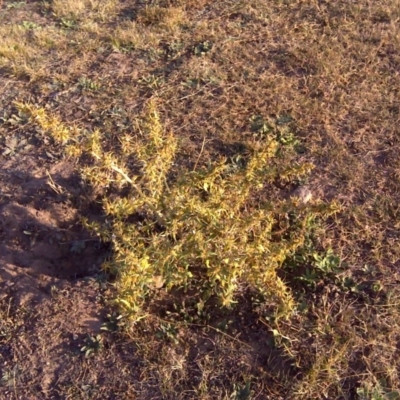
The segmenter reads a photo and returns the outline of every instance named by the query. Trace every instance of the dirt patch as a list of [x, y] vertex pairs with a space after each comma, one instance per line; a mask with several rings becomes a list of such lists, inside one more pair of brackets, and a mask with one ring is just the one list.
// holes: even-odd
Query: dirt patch
[[[10, 158], [4, 156], [0, 161], [0, 300], [6, 311], [2, 316], [0, 374], [4, 387], [3, 398], [56, 398], [46, 394], [60, 380], [66, 379], [71, 372], [72, 358], [80, 354], [86, 336], [99, 333], [105, 315], [104, 304], [100, 302], [100, 291], [95, 279], [99, 277], [101, 265], [108, 251], [100, 241], [83, 229], [79, 222], [80, 215], [77, 209], [84, 195], [80, 180], [72, 164], [63, 160], [47, 160], [42, 148], [34, 153], [19, 154]], [[21, 326], [11, 316], [23, 312], [25, 317]]]
[[78, 198], [81, 193], [79, 179], [72, 165], [65, 161], [58, 161], [53, 164], [43, 163], [32, 155], [27, 155], [2, 162], [0, 177], [2, 184], [0, 206], [0, 278], [4, 281], [12, 282], [15, 288], [19, 287], [17, 297], [21, 304], [34, 298], [40, 299], [44, 293], [48, 292], [48, 287], [61, 279], [73, 280], [97, 273], [104, 258], [104, 250], [100, 242], [81, 227], [79, 223], [79, 214], [71, 198]]
[[[85, 279], [72, 282], [65, 280], [55, 282], [49, 295], [43, 296], [38, 307], [16, 307], [13, 301], [14, 295], [14, 286], [2, 287], [3, 299], [0, 306], [0, 355], [0, 399], [50, 399], [73, 398], [87, 399], [102, 398], [125, 398], [122, 393], [129, 393], [129, 382], [139, 379], [133, 375], [138, 372], [134, 344], [125, 339], [122, 344], [119, 337], [114, 334], [103, 333], [98, 340], [99, 329], [104, 322], [104, 307], [98, 286], [94, 280]], [[89, 357], [81, 350], [86, 345], [95, 352]], [[109, 373], [111, 365], [116, 371]], [[32, 279], [31, 286], [35, 283]]]

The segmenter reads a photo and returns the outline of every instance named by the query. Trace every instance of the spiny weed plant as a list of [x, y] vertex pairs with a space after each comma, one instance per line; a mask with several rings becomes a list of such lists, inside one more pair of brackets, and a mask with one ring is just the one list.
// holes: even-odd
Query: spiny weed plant
[[19, 110], [65, 146], [67, 154], [75, 157], [84, 156], [92, 161], [80, 170], [90, 184], [96, 187], [113, 187], [118, 195], [103, 198], [103, 208], [107, 218], [105, 223], [84, 221], [85, 225], [105, 241], [112, 242], [114, 255], [103, 267], [117, 277], [118, 297], [117, 301], [125, 312], [136, 319], [144, 316], [143, 305], [153, 289], [164, 285], [165, 289], [194, 287], [202, 301], [217, 297], [225, 308], [233, 305], [241, 288], [251, 286], [270, 298], [282, 315], [289, 315], [296, 305], [289, 286], [277, 275], [285, 260], [301, 247], [310, 228], [316, 219], [329, 215], [337, 210], [337, 205], [318, 202], [304, 204], [299, 199], [291, 198], [272, 202], [267, 188], [277, 181], [291, 183], [307, 175], [313, 167], [309, 164], [289, 165], [280, 159], [278, 164], [276, 157], [282, 145], [275, 134], [246, 141], [247, 153], [233, 160], [221, 157], [204, 167], [191, 169], [173, 168], [179, 147], [178, 138], [163, 128], [154, 100], [151, 101], [133, 133], [119, 137], [119, 144], [111, 150], [106, 150], [102, 133], [98, 130], [89, 133], [74, 127], [69, 127], [43, 109], [28, 104], [18, 104]]

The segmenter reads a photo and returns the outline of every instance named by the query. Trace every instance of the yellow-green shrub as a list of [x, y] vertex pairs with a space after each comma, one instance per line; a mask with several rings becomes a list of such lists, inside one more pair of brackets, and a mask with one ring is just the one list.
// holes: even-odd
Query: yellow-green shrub
[[[90, 154], [93, 161], [91, 165], [82, 168], [82, 173], [93, 186], [107, 186], [111, 184], [128, 187], [123, 196], [103, 199], [103, 206], [107, 219], [107, 224], [85, 222], [88, 227], [113, 244], [114, 256], [103, 266], [117, 276], [118, 304], [135, 319], [141, 317], [145, 299], [154, 286], [165, 285], [166, 288], [194, 286], [203, 297], [217, 296], [223, 306], [233, 305], [239, 285], [248, 285], [273, 298], [285, 314], [294, 308], [294, 301], [289, 289], [277, 274], [286, 258], [300, 248], [312, 220], [335, 211], [335, 205], [303, 204], [294, 198], [271, 203], [266, 185], [278, 180], [297, 179], [311, 171], [312, 165], [285, 165], [284, 161], [274, 162], [280, 143], [273, 137], [247, 141], [248, 154], [240, 165], [219, 157], [207, 167], [194, 171], [186, 169], [174, 170], [174, 163], [178, 149], [178, 138], [164, 130], [154, 104], [150, 102], [144, 119], [134, 134], [121, 137], [113, 153], [104, 151], [101, 132], [96, 131], [88, 135], [73, 135], [66, 141], [67, 128], [55, 117], [47, 116], [43, 110], [20, 104], [20, 110], [27, 112], [42, 128], [47, 130], [56, 138], [68, 143], [67, 149], [72, 155]], [[289, 221], [289, 213], [296, 216], [295, 223], [287, 222], [283, 233], [274, 234], [277, 219]]]

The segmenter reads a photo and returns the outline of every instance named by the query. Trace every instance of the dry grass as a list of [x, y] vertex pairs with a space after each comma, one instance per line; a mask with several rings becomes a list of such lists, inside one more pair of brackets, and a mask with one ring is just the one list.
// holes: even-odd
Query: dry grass
[[[100, 132], [102, 144], [109, 154], [121, 151], [121, 141], [132, 135], [149, 99], [156, 99], [165, 130], [174, 132], [180, 143], [172, 174], [179, 170], [200, 170], [221, 157], [236, 157], [255, 136], [273, 134], [283, 150], [275, 160], [277, 165], [311, 163], [316, 166], [309, 177], [296, 182], [272, 182], [268, 187], [269, 202], [278, 204], [301, 183], [311, 189], [314, 201], [340, 201], [343, 210], [325, 223], [314, 225], [302, 249], [285, 262], [279, 276], [292, 291], [298, 310], [288, 319], [276, 319], [276, 309], [246, 289], [238, 297], [237, 309], [225, 314], [214, 304], [194, 305], [189, 293], [156, 291], [147, 306], [148, 321], [125, 329], [138, 344], [143, 363], [141, 381], [133, 385], [137, 398], [192, 399], [280, 399], [393, 399], [400, 388], [398, 347], [400, 335], [399, 296], [399, 155], [400, 9], [397, 0], [319, 2], [312, 0], [284, 2], [251, 1], [203, 1], [118, 2], [83, 1], [22, 4], [4, 3], [0, 17], [0, 74], [32, 96], [29, 102], [59, 117], [59, 122], [73, 132]], [[115, 196], [118, 182], [98, 190], [97, 194]], [[282, 135], [268, 129], [272, 122], [288, 129]], [[2, 136], [16, 127], [4, 120]], [[37, 124], [20, 125], [19, 129], [38, 130]], [[326, 250], [332, 248], [339, 261], [328, 258]], [[277, 230], [285, 228], [285, 219], [276, 220]], [[23, 93], [12, 100], [28, 103]], [[5, 108], [18, 113], [10, 99]]]
[[66, 25], [68, 21], [73, 22], [82, 22], [87, 23], [88, 19], [93, 21], [96, 20], [103, 22], [113, 18], [115, 14], [117, 3], [115, 0], [80, 0], [76, 1], [68, 0], [67, 1], [55, 0], [51, 5], [50, 9], [54, 16], [58, 18]]

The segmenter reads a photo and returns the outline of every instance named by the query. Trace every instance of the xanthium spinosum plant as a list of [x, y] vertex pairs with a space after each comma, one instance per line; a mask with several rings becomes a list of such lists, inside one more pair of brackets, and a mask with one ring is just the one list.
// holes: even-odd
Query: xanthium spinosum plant
[[[150, 102], [143, 118], [137, 127], [135, 134], [122, 136], [113, 152], [104, 150], [101, 131], [89, 133], [66, 127], [57, 117], [49, 115], [45, 110], [32, 105], [18, 104], [19, 109], [66, 147], [67, 154], [74, 156], [90, 155], [92, 163], [83, 167], [81, 173], [94, 186], [127, 186], [123, 196], [103, 197], [103, 207], [108, 221], [104, 223], [84, 222], [88, 228], [113, 245], [113, 257], [103, 266], [117, 276], [118, 296], [117, 302], [133, 319], [143, 317], [143, 306], [156, 281], [167, 288], [195, 286], [206, 300], [211, 296], [217, 297], [223, 306], [230, 307], [241, 284], [249, 285], [273, 299], [283, 313], [290, 313], [295, 304], [290, 290], [277, 273], [287, 258], [301, 248], [311, 221], [332, 214], [338, 210], [338, 205], [318, 203], [304, 204], [292, 198], [277, 203], [269, 201], [265, 186], [278, 180], [292, 181], [308, 174], [312, 168], [311, 164], [289, 165], [273, 162], [281, 144], [272, 136], [248, 142], [249, 154], [244, 163], [233, 163], [224, 158], [219, 158], [209, 166], [196, 170], [173, 170], [178, 148], [178, 139], [164, 129], [154, 102]], [[275, 240], [274, 229], [277, 219], [285, 218], [289, 215], [296, 215], [296, 224], [288, 224], [286, 234]]]

